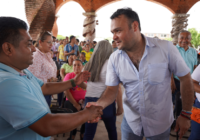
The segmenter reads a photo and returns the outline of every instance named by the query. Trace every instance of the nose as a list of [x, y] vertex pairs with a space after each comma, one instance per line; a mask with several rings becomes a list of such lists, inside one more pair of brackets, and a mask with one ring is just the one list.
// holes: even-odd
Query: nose
[[36, 48], [33, 44], [31, 47], [31, 51], [34, 52], [36, 51]]
[[117, 36], [115, 32], [113, 35], [113, 40], [116, 40], [117, 38]]

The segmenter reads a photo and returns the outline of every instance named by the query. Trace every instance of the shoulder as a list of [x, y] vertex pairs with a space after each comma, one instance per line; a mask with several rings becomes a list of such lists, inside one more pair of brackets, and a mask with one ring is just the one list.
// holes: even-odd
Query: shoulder
[[189, 47], [193, 53], [197, 55], [197, 52], [194, 48], [190, 47]]
[[73, 71], [72, 73], [70, 73], [66, 74], [66, 75], [63, 81], [66, 81], [71, 79], [75, 77], [75, 75]]

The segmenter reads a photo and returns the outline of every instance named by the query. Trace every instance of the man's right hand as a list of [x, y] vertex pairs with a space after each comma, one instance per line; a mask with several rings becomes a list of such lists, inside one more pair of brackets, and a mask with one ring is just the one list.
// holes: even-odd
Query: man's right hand
[[92, 122], [95, 123], [94, 120], [98, 119], [98, 121], [101, 116], [102, 114], [103, 116], [103, 107], [99, 106], [90, 105], [90, 106], [85, 108], [84, 110], [87, 111], [88, 115], [88, 122]]

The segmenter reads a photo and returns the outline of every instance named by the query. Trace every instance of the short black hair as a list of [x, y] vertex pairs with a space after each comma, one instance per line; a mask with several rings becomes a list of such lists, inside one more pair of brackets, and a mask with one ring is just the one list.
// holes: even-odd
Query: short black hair
[[55, 38], [57, 37], [53, 36], [52, 35], [53, 39], [57, 39]]
[[81, 52], [82, 56], [83, 54], [85, 58], [85, 52]]
[[131, 24], [135, 21], [137, 21], [139, 25], [139, 29], [141, 32], [140, 20], [138, 14], [130, 8], [121, 8], [123, 9], [119, 9], [114, 13], [113, 14], [110, 18], [112, 19], [110, 20], [112, 20], [120, 16], [121, 15], [123, 15], [127, 17], [130, 22], [129, 21], [129, 26], [131, 29]]
[[77, 42], [79, 42], [79, 39], [76, 39]]
[[72, 35], [71, 37], [70, 35], [70, 41], [69, 41], [71, 44], [71, 40], [76, 37]]
[[2, 46], [5, 42], [9, 42], [10, 43], [16, 47], [20, 46], [19, 45], [19, 43], [21, 39], [20, 31], [18, 30], [23, 29], [27, 31], [28, 29], [28, 27], [26, 23], [22, 20], [17, 18], [11, 17], [0, 17], [0, 44], [1, 48], [0, 46], [0, 51], [2, 50]]
[[112, 44], [115, 42], [113, 39]]

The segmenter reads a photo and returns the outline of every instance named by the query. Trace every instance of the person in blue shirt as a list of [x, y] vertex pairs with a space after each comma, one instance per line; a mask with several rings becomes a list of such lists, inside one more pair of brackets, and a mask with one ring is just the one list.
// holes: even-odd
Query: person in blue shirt
[[69, 59], [67, 58], [71, 55], [74, 55], [79, 56], [79, 48], [76, 44], [76, 37], [72, 35], [71, 37], [70, 35], [70, 41], [64, 48], [64, 54], [66, 58], [67, 61]]
[[[106, 77], [106, 83], [107, 87], [106, 89], [97, 102], [88, 103], [87, 108], [91, 105], [99, 105], [105, 108], [115, 100], [118, 93], [119, 83], [122, 83], [124, 87], [123, 101], [124, 115], [121, 127], [122, 136], [121, 137], [122, 140], [142, 140], [144, 136], [148, 140], [169, 140], [170, 132], [170, 127], [174, 120], [172, 99], [170, 81], [171, 83], [171, 73], [173, 73], [179, 77], [181, 85], [183, 110], [181, 111], [186, 114], [191, 113], [194, 91], [190, 74], [190, 71], [177, 49], [171, 42], [164, 40], [157, 39], [144, 36], [141, 32], [140, 20], [138, 14], [130, 8], [124, 8], [116, 10], [111, 17], [111, 31], [113, 34], [113, 39], [117, 44], [118, 50], [112, 53], [108, 61]], [[181, 114], [177, 120], [175, 131], [179, 130], [179, 137], [181, 138], [190, 127], [190, 115], [185, 116]], [[91, 122], [97, 122], [95, 119]]]
[[86, 88], [84, 81], [86, 81], [90, 75], [90, 73], [86, 71], [82, 72], [73, 79], [69, 81], [56, 83], [44, 83], [39, 79], [37, 78], [28, 70], [26, 68], [33, 63], [33, 54], [36, 50], [32, 43], [32, 40], [28, 32], [28, 28], [27, 24], [23, 21], [19, 19], [12, 17], [0, 17], [0, 140], [49, 140], [50, 136], [57, 134], [64, 133], [70, 131], [89, 120], [91, 120], [96, 117], [101, 116], [102, 112], [102, 107], [92, 107], [84, 110], [77, 113], [69, 114], [51, 114], [50, 110], [45, 100], [44, 95], [51, 95], [56, 94], [76, 86], [77, 85]]

